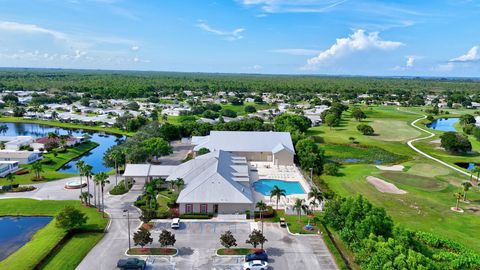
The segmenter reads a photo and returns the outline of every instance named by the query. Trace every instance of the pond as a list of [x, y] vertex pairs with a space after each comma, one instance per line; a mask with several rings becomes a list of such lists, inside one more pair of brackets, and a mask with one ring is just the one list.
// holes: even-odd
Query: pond
[[80, 159], [93, 166], [93, 173], [110, 171], [111, 169], [103, 164], [103, 156], [107, 149], [117, 144], [126, 138], [124, 136], [107, 134], [102, 132], [97, 132], [79, 129], [68, 129], [44, 125], [29, 123], [0, 123], [7, 125], [8, 129], [4, 136], [25, 136], [42, 137], [47, 136], [49, 132], [54, 132], [60, 135], [82, 136], [85, 134], [91, 135], [91, 141], [98, 143], [98, 146], [79, 158], [71, 161], [59, 170], [60, 172], [73, 173], [78, 173], [75, 164], [78, 159]]
[[432, 123], [427, 125], [427, 127], [433, 129], [441, 131], [447, 131], [445, 132], [451, 131], [455, 132], [456, 130], [454, 126], [454, 124], [458, 122], [459, 120], [459, 118], [443, 118], [441, 119], [437, 119], [433, 121], [432, 122]]
[[0, 218], [0, 260], [4, 259], [28, 242], [37, 231], [42, 228], [50, 222], [54, 218], [50, 217], [41, 217], [37, 216], [27, 217], [17, 217], [5, 216]]

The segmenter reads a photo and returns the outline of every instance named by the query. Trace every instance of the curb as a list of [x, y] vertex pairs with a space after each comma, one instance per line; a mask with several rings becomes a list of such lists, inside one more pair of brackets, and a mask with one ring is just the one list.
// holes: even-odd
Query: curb
[[125, 256], [132, 257], [148, 257], [152, 256], [159, 257], [170, 257], [172, 258], [178, 255], [179, 252], [177, 248], [172, 248], [176, 250], [176, 253], [172, 255], [131, 255], [127, 253], [129, 251], [127, 250], [124, 252]]

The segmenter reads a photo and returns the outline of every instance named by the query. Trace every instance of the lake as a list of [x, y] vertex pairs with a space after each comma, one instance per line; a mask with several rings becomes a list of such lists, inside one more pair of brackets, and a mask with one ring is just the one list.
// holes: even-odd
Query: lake
[[[98, 143], [98, 146], [79, 158], [93, 167], [92, 171], [95, 173], [100, 172], [106, 172], [112, 170], [103, 164], [103, 156], [107, 149], [117, 144], [126, 138], [124, 136], [108, 134], [102, 132], [98, 132], [79, 129], [70, 129], [30, 123], [0, 123], [7, 125], [8, 130], [4, 136], [25, 136], [42, 137], [47, 136], [49, 132], [54, 132], [60, 135], [82, 136], [85, 134], [91, 135], [91, 141]], [[58, 171], [60, 172], [73, 173], [78, 173], [75, 164], [78, 159], [76, 159], [71, 161]]]
[[454, 126], [455, 123], [459, 122], [459, 118], [443, 118], [432, 121], [432, 123], [426, 126], [429, 127], [429, 128], [442, 131], [451, 131], [455, 132], [456, 130]]
[[19, 217], [5, 216], [0, 218], [0, 260], [4, 259], [28, 242], [37, 231], [42, 228], [50, 222], [54, 218], [50, 217], [40, 217], [36, 216], [30, 217]]

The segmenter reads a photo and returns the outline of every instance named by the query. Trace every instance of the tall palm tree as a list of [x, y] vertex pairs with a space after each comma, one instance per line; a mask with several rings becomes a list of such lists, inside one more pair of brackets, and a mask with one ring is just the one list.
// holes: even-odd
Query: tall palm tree
[[309, 204], [311, 207], [313, 212], [314, 210], [315, 212], [316, 207], [320, 205], [315, 201], [317, 200], [313, 200], [312, 201], [311, 200]]
[[263, 232], [263, 212], [267, 209], [267, 205], [261, 200], [262, 201], [257, 202], [255, 207], [259, 210], [260, 218], [262, 226], [262, 234]]
[[81, 160], [78, 160], [75, 164], [76, 167], [79, 173], [80, 181], [80, 194], [84, 193], [83, 192], [83, 186], [82, 177], [84, 174], [84, 172], [83, 167], [85, 166], [85, 162]]
[[177, 178], [174, 184], [175, 184], [176, 188], [177, 188], [177, 192], [180, 193], [180, 189], [185, 185], [183, 178]]
[[[316, 188], [314, 187], [312, 187], [312, 188], [308, 194], [308, 199], [309, 199], [313, 198], [313, 202], [319, 201], [318, 202], [319, 205], [324, 198], [323, 193]], [[316, 203], [312, 204], [311, 205], [315, 207], [315, 205]], [[312, 209], [315, 210], [315, 209], [316, 208]]]
[[459, 202], [462, 198], [462, 194], [459, 192], [457, 192], [453, 194], [456, 199], [456, 204], [455, 209], [458, 210], [459, 210]]
[[277, 185], [274, 185], [271, 191], [270, 196], [270, 200], [272, 197], [276, 197], [276, 209], [278, 212], [278, 204], [281, 197], [286, 197], [286, 191], [284, 189], [280, 189]]
[[463, 188], [463, 199], [466, 203], [467, 199], [467, 191], [469, 191], [469, 190], [472, 186], [471, 182], [464, 182], [461, 184]]
[[308, 206], [306, 205], [305, 204], [303, 199], [299, 199], [297, 198], [293, 206], [293, 211], [294, 209], [297, 213], [298, 217], [298, 221], [300, 222], [300, 218], [301, 218], [302, 211], [307, 212], [308, 210]]
[[82, 204], [87, 205], [88, 202], [88, 198], [92, 196], [92, 195], [87, 192], [82, 192], [79, 197], [81, 201]]
[[41, 180], [41, 174], [43, 171], [43, 166], [41, 162], [37, 161], [32, 164], [32, 170], [34, 171], [36, 180]]
[[[93, 167], [91, 165], [87, 164], [86, 163], [83, 167], [84, 170], [83, 173], [87, 180], [87, 190], [88, 194], [92, 194], [90, 192], [90, 181], [89, 181], [93, 174], [92, 171]], [[89, 197], [88, 195], [88, 205], [91, 205], [90, 195]]]
[[94, 175], [95, 183], [100, 186], [101, 190], [100, 192], [101, 196], [101, 207], [102, 215], [104, 216], [105, 211], [104, 196], [104, 188], [107, 183], [110, 183], [108, 179], [108, 175], [104, 172], [100, 172]]

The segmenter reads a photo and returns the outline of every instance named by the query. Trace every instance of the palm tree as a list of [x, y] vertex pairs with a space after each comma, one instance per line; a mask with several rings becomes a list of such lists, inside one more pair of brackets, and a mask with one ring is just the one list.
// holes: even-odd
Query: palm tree
[[316, 207], [320, 205], [315, 201], [317, 200], [313, 200], [312, 201], [311, 200], [309, 204], [311, 207], [313, 212], [314, 210], [315, 212]]
[[79, 197], [81, 201], [82, 204], [87, 205], [88, 199], [88, 198], [92, 196], [92, 195], [87, 192], [82, 192]]
[[61, 135], [59, 136], [60, 140], [60, 147], [65, 148], [65, 147], [67, 140], [70, 137], [67, 135]]
[[51, 116], [52, 120], [56, 120], [58, 117], [58, 113], [55, 111], [54, 110], [51, 114]]
[[[90, 165], [89, 164], [85, 164], [83, 167], [83, 173], [87, 180], [87, 190], [88, 194], [92, 194], [90, 192], [90, 181], [89, 181], [92, 176], [92, 170], [94, 168]], [[88, 205], [91, 205], [90, 195], [89, 197], [88, 195]]]
[[[314, 187], [312, 187], [312, 188], [308, 194], [308, 199], [309, 199], [313, 198], [313, 202], [315, 202], [314, 204], [310, 204], [313, 206], [317, 204], [316, 203], [317, 200], [319, 205], [324, 198], [323, 193], [316, 188]], [[315, 209], [316, 208], [312, 209], [315, 210]]]
[[276, 197], [276, 209], [278, 212], [278, 204], [281, 197], [286, 197], [286, 191], [284, 189], [280, 189], [277, 185], [274, 185], [271, 191], [270, 196], [270, 200], [272, 197]]
[[458, 192], [457, 192], [453, 194], [456, 199], [456, 203], [455, 210], [459, 210], [460, 209], [459, 206], [459, 202], [461, 198], [462, 200], [462, 194]]
[[304, 204], [304, 200], [303, 199], [299, 199], [297, 198], [293, 206], [293, 210], [295, 210], [297, 212], [298, 216], [298, 220], [300, 223], [300, 219], [301, 217], [302, 211], [307, 212], [308, 210], [308, 206]]
[[174, 183], [177, 189], [178, 194], [179, 193], [181, 188], [185, 185], [183, 178], [177, 178], [175, 182]]
[[471, 182], [464, 182], [461, 184], [463, 188], [463, 199], [466, 203], [467, 201], [467, 192], [472, 186]]
[[0, 134], [1, 132], [4, 136], [5, 134], [8, 130], [8, 126], [3, 124], [4, 125], [0, 125]]
[[41, 180], [42, 176], [41, 178], [41, 174], [43, 171], [43, 166], [41, 162], [37, 161], [32, 164], [32, 170], [34, 171], [36, 180]]
[[105, 184], [110, 183], [108, 179], [108, 175], [104, 172], [100, 172], [96, 174], [95, 173], [94, 179], [95, 183], [100, 186], [101, 190], [101, 207], [102, 215], [104, 216], [105, 211], [104, 196], [104, 190]]
[[83, 168], [85, 166], [85, 162], [81, 160], [78, 160], [75, 164], [76, 167], [79, 173], [80, 179], [80, 194], [84, 193], [83, 192], [83, 186], [82, 177], [84, 173]]
[[257, 202], [255, 207], [259, 210], [260, 218], [262, 226], [262, 234], [263, 232], [263, 212], [267, 209], [267, 205], [261, 200], [262, 201]]
[[54, 139], [58, 138], [58, 134], [54, 132], [48, 132], [47, 136], [49, 137], [47, 138]]

